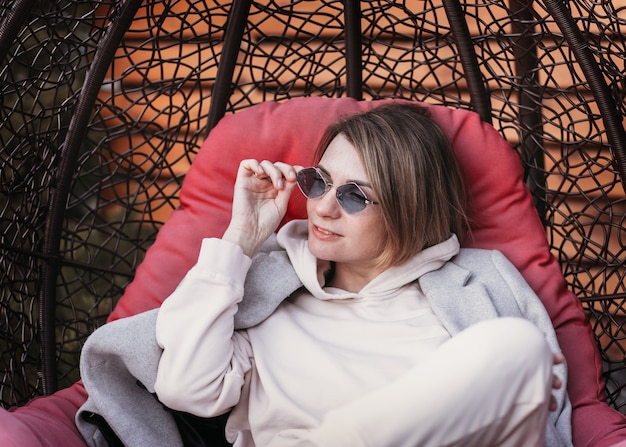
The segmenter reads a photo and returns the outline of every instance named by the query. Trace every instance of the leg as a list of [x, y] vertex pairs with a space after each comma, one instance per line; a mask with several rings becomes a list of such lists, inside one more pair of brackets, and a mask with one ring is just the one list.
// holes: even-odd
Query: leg
[[397, 380], [362, 398], [330, 412], [317, 430], [310, 433], [310, 439], [301, 444], [325, 446], [342, 445], [379, 447], [384, 446], [543, 446], [551, 390], [552, 354], [542, 334], [533, 324], [521, 319], [504, 318], [486, 321], [473, 326], [442, 345], [434, 354]]

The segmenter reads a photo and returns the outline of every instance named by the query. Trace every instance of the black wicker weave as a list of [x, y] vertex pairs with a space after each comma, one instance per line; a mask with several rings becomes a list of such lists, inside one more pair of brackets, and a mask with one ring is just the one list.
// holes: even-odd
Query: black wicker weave
[[164, 220], [177, 205], [178, 190], [189, 165], [206, 134], [222, 116], [261, 102], [316, 95], [370, 99], [399, 97], [476, 110], [518, 149], [554, 254], [560, 259], [566, 279], [589, 313], [604, 360], [610, 404], [623, 410], [626, 381], [624, 310], [626, 295], [624, 277], [626, 146], [624, 127], [626, 4], [621, 0], [528, 1], [524, 0], [299, 1], [118, 0], [0, 0], [0, 12], [0, 170], [0, 403], [6, 407], [69, 385], [78, 378], [77, 364], [81, 343], [107, 317]]

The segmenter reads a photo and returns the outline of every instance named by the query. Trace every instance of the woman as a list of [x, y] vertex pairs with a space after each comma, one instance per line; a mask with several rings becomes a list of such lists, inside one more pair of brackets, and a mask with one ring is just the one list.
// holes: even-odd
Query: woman
[[[240, 164], [235, 187], [231, 222], [221, 239], [205, 239], [197, 263], [158, 312], [156, 339], [163, 349], [154, 389], [164, 405], [205, 418], [231, 411], [226, 428], [228, 440], [236, 446], [309, 446], [572, 445], [568, 405], [563, 386], [564, 367], [550, 322], [539, 301], [512, 266], [496, 251], [460, 250], [458, 238], [467, 231], [466, 204], [462, 178], [454, 156], [441, 131], [418, 107], [404, 103], [385, 106], [348, 118], [330, 127], [318, 147], [315, 167], [305, 169], [278, 162], [245, 160]], [[304, 286], [285, 300], [267, 320], [246, 330], [236, 330], [234, 322], [251, 258], [278, 227], [296, 184], [307, 197], [308, 220], [290, 222], [278, 231], [277, 241], [286, 251], [293, 267], [268, 281], [282, 281], [295, 274]]]

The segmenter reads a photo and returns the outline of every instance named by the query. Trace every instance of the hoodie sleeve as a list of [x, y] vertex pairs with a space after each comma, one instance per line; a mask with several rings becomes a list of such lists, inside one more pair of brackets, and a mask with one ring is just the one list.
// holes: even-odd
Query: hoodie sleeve
[[243, 296], [243, 286], [251, 261], [237, 245], [218, 239], [204, 239], [197, 263], [187, 274], [174, 292], [165, 301], [159, 311], [156, 326], [157, 343], [163, 350], [158, 368], [155, 390], [160, 401], [169, 408], [190, 413], [202, 417], [210, 417], [224, 413], [238, 403], [246, 372], [251, 368], [251, 348], [245, 336], [234, 330], [234, 315]]

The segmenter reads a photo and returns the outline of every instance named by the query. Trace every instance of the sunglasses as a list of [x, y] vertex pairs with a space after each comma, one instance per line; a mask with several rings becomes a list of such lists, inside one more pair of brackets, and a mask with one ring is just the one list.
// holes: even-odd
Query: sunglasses
[[[311, 199], [320, 197], [329, 191], [333, 185], [330, 181], [328, 181], [319, 169], [315, 167], [309, 167], [298, 172], [297, 177], [297, 183], [300, 190], [307, 198]], [[336, 199], [340, 206], [349, 214], [353, 214], [362, 211], [369, 204], [379, 204], [376, 202], [369, 200], [364, 192], [359, 185], [353, 182], [349, 182], [336, 188]]]

